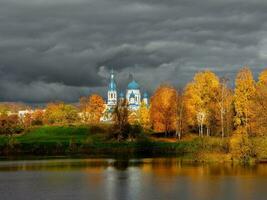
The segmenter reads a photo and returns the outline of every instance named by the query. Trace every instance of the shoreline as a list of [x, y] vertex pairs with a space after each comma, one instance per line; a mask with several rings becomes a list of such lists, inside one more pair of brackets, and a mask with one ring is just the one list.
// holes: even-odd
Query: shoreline
[[[41, 127], [34, 127], [23, 134], [10, 137], [1, 135], [0, 138], [0, 160], [17, 160], [21, 158], [33, 158], [70, 157], [75, 158], [79, 157], [94, 158], [134, 159], [135, 158], [147, 158], [166, 157], [187, 159], [193, 162], [216, 162], [221, 163], [228, 162], [265, 163], [267, 154], [263, 152], [258, 153], [254, 156], [242, 158], [243, 157], [235, 158], [229, 146], [229, 138], [209, 137], [197, 137], [192, 135], [181, 140], [177, 140], [165, 137], [157, 138], [147, 133], [143, 133], [138, 137], [134, 139], [120, 141], [108, 138], [107, 130], [103, 127], [77, 126], [45, 126]], [[261, 146], [265, 146], [264, 141]], [[257, 149], [252, 149], [256, 152]]]

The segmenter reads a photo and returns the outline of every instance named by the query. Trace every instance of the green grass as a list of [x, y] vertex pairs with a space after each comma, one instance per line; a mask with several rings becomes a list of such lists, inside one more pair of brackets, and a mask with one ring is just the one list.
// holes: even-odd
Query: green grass
[[0, 155], [21, 154], [46, 155], [64, 155], [69, 154], [74, 152], [78, 152], [78, 147], [79, 147], [90, 138], [92, 140], [94, 140], [95, 134], [91, 134], [90, 127], [86, 126], [45, 126], [33, 128], [24, 134], [10, 137], [6, 136], [0, 136]]
[[149, 136], [145, 134], [135, 141], [120, 141], [109, 139], [107, 139], [107, 127], [103, 126], [45, 126], [41, 127], [36, 127], [21, 135], [9, 137], [5, 136], [0, 136], [0, 155], [62, 155], [83, 154], [97, 156], [101, 156], [103, 155], [112, 157], [117, 156], [143, 157], [148, 156], [165, 156], [172, 155], [179, 156], [187, 154], [194, 154], [205, 149], [210, 151], [217, 148], [218, 151], [223, 148], [224, 144], [221, 144], [220, 139], [208, 139], [208, 141], [203, 141], [199, 138], [189, 140], [173, 142], [153, 141]]
[[81, 143], [90, 135], [90, 131], [88, 127], [61, 127], [45, 126], [43, 127], [34, 129], [30, 131], [30, 132], [23, 135], [19, 136], [16, 137], [17, 141], [21, 143], [68, 143], [71, 139], [75, 139], [77, 143]]
[[[206, 137], [202, 138], [198, 137], [186, 138], [180, 141], [155, 140], [151, 134], [143, 133], [134, 141], [118, 141], [114, 139], [108, 139], [108, 125], [93, 126], [77, 125], [75, 126], [49, 126], [35, 127], [20, 135], [15, 135], [11, 137], [0, 135], [0, 156], [38, 156], [63, 156], [84, 155], [94, 157], [114, 157], [118, 158], [141, 157], [155, 157], [178, 156], [183, 156], [195, 161], [219, 161], [230, 160], [231, 156], [231, 153], [229, 145], [229, 138], [222, 139], [218, 137]], [[252, 153], [256, 159], [267, 159], [267, 152], [266, 148], [267, 144], [267, 137], [258, 137], [254, 138], [251, 138], [252, 148]]]

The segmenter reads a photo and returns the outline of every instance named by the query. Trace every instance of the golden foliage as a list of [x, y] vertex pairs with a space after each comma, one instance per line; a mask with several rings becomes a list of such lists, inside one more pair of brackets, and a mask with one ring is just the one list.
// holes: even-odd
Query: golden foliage
[[87, 97], [81, 97], [80, 100], [80, 108], [82, 113], [82, 117], [83, 121], [91, 123], [99, 123], [105, 109], [105, 103], [102, 97], [96, 94], [92, 94], [91, 96]]
[[189, 125], [194, 126], [198, 125], [200, 128], [200, 134], [203, 135], [203, 131], [201, 131], [204, 125], [209, 128], [213, 115], [214, 104], [216, 103], [216, 98], [217, 92], [219, 88], [219, 79], [213, 72], [207, 71], [203, 71], [205, 72], [200, 72], [196, 74], [192, 82], [187, 85], [185, 91], [185, 98], [187, 114], [188, 118], [187, 121]]
[[262, 71], [259, 76], [258, 80], [258, 84], [261, 85], [267, 85], [267, 69], [266, 69]]
[[254, 81], [252, 73], [249, 68], [245, 67], [239, 71], [236, 78], [235, 85], [234, 103], [236, 115], [234, 121], [236, 126], [239, 127], [246, 127], [247, 132], [251, 132], [251, 120], [253, 117], [253, 112], [251, 108], [251, 106], [253, 103], [253, 99], [255, 95], [256, 90], [255, 87], [255, 81]]
[[138, 116], [140, 125], [145, 129], [149, 129], [151, 125], [150, 124], [150, 116], [149, 109], [145, 103], [143, 102], [142, 102], [140, 107], [138, 111]]
[[105, 103], [102, 97], [96, 94], [94, 94], [89, 97], [88, 107], [89, 115], [89, 119], [90, 123], [99, 123], [102, 115], [105, 108]]
[[17, 115], [9, 115], [11, 116], [4, 115], [0, 115], [0, 134], [12, 135], [16, 133], [17, 132], [19, 127], [20, 127], [20, 123], [19, 119]]
[[253, 119], [251, 119], [251, 124], [253, 132], [253, 135], [266, 135], [267, 133], [267, 69], [264, 70], [264, 71], [260, 73], [258, 82], [256, 85], [256, 90], [255, 95], [251, 104], [250, 105], [250, 109], [252, 113]]
[[43, 124], [44, 116], [44, 111], [40, 109], [36, 109], [31, 115], [32, 115], [32, 125], [41, 125]]
[[44, 121], [48, 124], [64, 124], [71, 123], [75, 122], [78, 118], [78, 113], [76, 108], [72, 105], [65, 104], [62, 102], [58, 102], [60, 103], [49, 103], [47, 106], [44, 116]]
[[129, 124], [134, 125], [139, 123], [139, 119], [136, 111], [131, 111], [130, 113], [129, 111], [128, 120]]
[[155, 92], [151, 99], [150, 118], [152, 125], [153, 129], [158, 132], [164, 132], [167, 134], [175, 130], [176, 126], [176, 104], [177, 92], [172, 86], [166, 85], [161, 85]]
[[244, 127], [240, 127], [233, 135], [230, 139], [229, 145], [230, 147], [230, 152], [233, 158], [234, 159], [235, 159], [247, 162], [251, 156], [252, 154], [252, 145], [251, 141], [250, 141], [246, 130]]

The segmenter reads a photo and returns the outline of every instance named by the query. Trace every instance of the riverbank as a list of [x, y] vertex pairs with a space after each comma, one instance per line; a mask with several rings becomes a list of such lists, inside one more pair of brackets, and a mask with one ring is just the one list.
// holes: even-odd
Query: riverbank
[[[108, 128], [105, 126], [45, 126], [33, 128], [21, 135], [11, 136], [0, 136], [0, 156], [14, 158], [24, 156], [77, 156], [120, 158], [131, 158], [154, 157], [184, 157], [192, 161], [205, 162], [231, 162], [233, 158], [229, 148], [229, 138], [222, 139], [217, 137], [208, 137], [200, 138], [198, 137], [186, 138], [180, 141], [174, 139], [156, 138], [148, 134], [144, 133], [140, 135], [135, 140], [119, 141], [108, 138]], [[265, 153], [262, 153], [261, 158], [257, 157], [250, 159], [253, 160], [258, 160], [264, 158]], [[261, 141], [263, 147], [265, 143]]]
[[153, 141], [151, 138], [144, 135], [132, 141], [120, 141], [109, 139], [107, 136], [107, 131], [106, 127], [73, 126], [46, 126], [34, 128], [23, 134], [11, 137], [3, 136], [0, 137], [0, 148], [1, 156], [29, 155], [44, 156], [72, 155], [107, 156], [115, 157], [120, 156], [132, 156], [130, 157], [161, 155], [182, 155], [189, 152], [187, 148], [193, 146], [188, 142], [183, 142], [177, 143]]

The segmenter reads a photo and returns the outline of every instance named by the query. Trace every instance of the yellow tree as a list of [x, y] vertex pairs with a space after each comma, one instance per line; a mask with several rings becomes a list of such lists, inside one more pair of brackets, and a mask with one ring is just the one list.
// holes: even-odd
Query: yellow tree
[[253, 117], [253, 113], [251, 107], [253, 103], [253, 99], [255, 96], [256, 89], [255, 88], [255, 82], [253, 78], [253, 74], [252, 73], [248, 67], [243, 67], [238, 73], [235, 82], [235, 90], [234, 99], [235, 113], [236, 113], [234, 121], [237, 128], [243, 128], [245, 129], [247, 133], [251, 133], [251, 124]]
[[74, 105], [69, 105], [62, 102], [58, 102], [60, 103], [49, 103], [46, 108], [46, 110], [44, 114], [44, 121], [49, 124], [63, 124], [72, 123], [76, 121], [78, 117], [78, 113], [76, 107], [72, 106]]
[[180, 141], [183, 132], [185, 128], [186, 115], [185, 104], [185, 99], [184, 92], [183, 90], [179, 90], [177, 93], [176, 102], [176, 136]]
[[36, 109], [32, 114], [32, 125], [42, 125], [43, 123], [44, 115], [44, 111], [40, 109]]
[[49, 103], [46, 108], [45, 115], [44, 114], [45, 123], [50, 124], [55, 124], [64, 123], [64, 115], [63, 111], [64, 103], [62, 102], [58, 102], [60, 103]]
[[252, 104], [250, 109], [252, 110], [253, 114], [254, 123], [253, 124], [253, 128], [255, 132], [255, 134], [260, 135], [265, 135], [267, 131], [267, 69], [266, 69], [260, 73], [257, 85], [256, 86], [256, 93]]
[[89, 97], [81, 97], [80, 99], [80, 103], [79, 105], [82, 116], [80, 116], [84, 122], [88, 122], [89, 120]]
[[267, 69], [266, 69], [262, 71], [259, 75], [258, 81], [258, 85], [267, 85]]
[[[229, 117], [231, 117], [230, 121], [232, 121], [232, 108], [233, 99], [232, 90], [227, 86], [228, 80], [228, 79], [224, 77], [220, 79], [220, 84], [218, 88], [217, 92], [215, 96], [216, 102], [215, 101], [216, 105], [214, 106], [218, 107], [219, 112], [216, 112], [216, 117], [218, 117], [220, 122], [221, 132], [221, 137], [223, 138], [225, 135], [225, 129], [229, 129]], [[227, 131], [228, 135], [229, 134], [228, 130]], [[219, 118], [218, 116], [219, 114]]]
[[165, 132], [165, 135], [168, 135], [172, 130], [173, 132], [176, 128], [176, 100], [177, 92], [172, 86], [166, 85], [161, 85], [155, 92], [151, 99], [150, 118], [152, 126], [155, 131], [161, 132]]
[[219, 87], [219, 79], [213, 72], [209, 71], [204, 71], [196, 74], [192, 82], [191, 82], [186, 86], [185, 93], [186, 108], [189, 116], [188, 121], [189, 124], [194, 127], [196, 124], [198, 127], [199, 135], [203, 137], [204, 131], [204, 125], [206, 128], [207, 135], [210, 135], [210, 126], [212, 121], [213, 115], [214, 102], [216, 102], [215, 97], [216, 97], [216, 93]]
[[225, 97], [223, 105], [224, 107], [223, 112], [224, 110], [224, 117], [223, 115], [224, 121], [224, 122], [225, 123], [221, 124], [221, 128], [224, 129], [225, 134], [222, 134], [222, 136], [226, 135], [227, 136], [231, 136], [229, 135], [233, 132], [234, 126], [234, 112], [235, 114], [234, 107], [234, 92], [233, 90], [228, 88], [226, 92], [226, 97]]
[[32, 123], [32, 113], [26, 113], [25, 116], [24, 116], [22, 121], [25, 128], [27, 128], [31, 127]]
[[102, 97], [96, 94], [92, 94], [89, 98], [88, 106], [89, 118], [89, 122], [92, 123], [99, 123], [105, 109], [105, 103]]
[[149, 109], [147, 105], [143, 102], [142, 102], [138, 112], [138, 116], [140, 125], [145, 129], [149, 129], [150, 127], [150, 120]]
[[128, 120], [129, 124], [133, 125], [137, 125], [139, 122], [138, 113], [135, 111], [130, 111], [128, 114]]
[[8, 111], [9, 111], [8, 106], [4, 104], [0, 104], [0, 115], [7, 115]]

